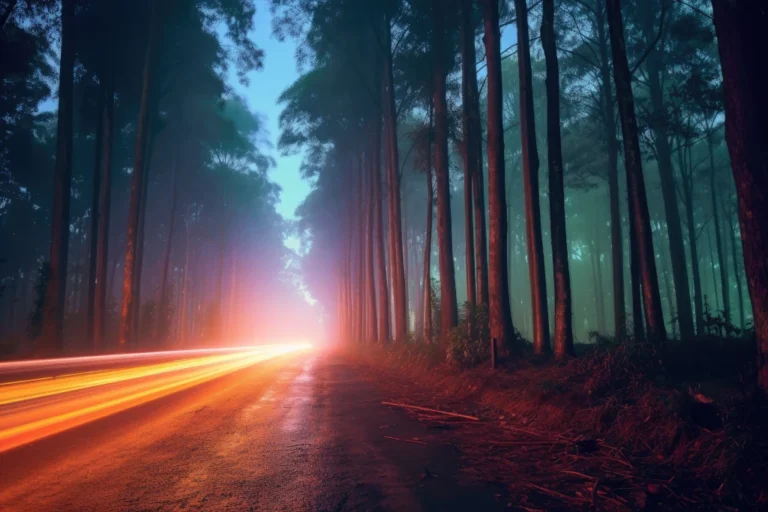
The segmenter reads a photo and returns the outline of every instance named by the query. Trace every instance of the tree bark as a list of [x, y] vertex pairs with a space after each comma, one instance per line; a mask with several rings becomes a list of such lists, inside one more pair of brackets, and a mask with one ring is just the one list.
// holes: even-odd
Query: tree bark
[[73, 105], [75, 46], [75, 0], [61, 0], [61, 41], [56, 156], [54, 175], [54, 194], [51, 212], [51, 236], [49, 262], [50, 275], [45, 294], [41, 335], [41, 348], [46, 351], [58, 351], [63, 349], [63, 326], [66, 292], [69, 240], [70, 204], [72, 172], [73, 120]]
[[[678, 152], [678, 163], [682, 180], [683, 203], [684, 202], [689, 245], [691, 265], [691, 271], [694, 287], [694, 301], [695, 329], [696, 334], [701, 334], [703, 331], [703, 304], [697, 238], [696, 227], [694, 215], [694, 204], [693, 199], [694, 181], [692, 175], [692, 170], [685, 164], [684, 149], [682, 145]], [[686, 146], [689, 141], [685, 140]]]
[[97, 225], [95, 252], [92, 244], [91, 249], [91, 262], [95, 261], [95, 274], [91, 274], [91, 286], [93, 286], [93, 299], [92, 306], [89, 296], [89, 327], [92, 321], [92, 340], [95, 348], [99, 347], [104, 341], [106, 323], [108, 286], [107, 277], [109, 236], [111, 212], [113, 124], [114, 102], [115, 60], [116, 36], [112, 37], [104, 85], [101, 92], [103, 109], [100, 113], [102, 119], [100, 123], [103, 132], [100, 138], [101, 146], [99, 161], [100, 168], [98, 172], [100, 176], [98, 195], [98, 213], [99, 217]]
[[378, 176], [375, 159], [379, 158], [374, 148], [377, 144], [372, 140], [367, 152], [367, 170], [369, 177], [366, 189], [365, 213], [366, 219], [366, 256], [366, 281], [367, 285], [366, 294], [366, 301], [368, 305], [368, 318], [367, 323], [368, 327], [367, 338], [368, 342], [373, 342], [378, 341], [377, 304], [374, 255], [374, 240], [375, 236], [374, 227], [375, 204], [374, 183]]
[[735, 282], [736, 280], [736, 289], [739, 312], [739, 327], [744, 328], [745, 322], [745, 307], [743, 297], [742, 284], [739, 265], [738, 262], [738, 251], [733, 220], [730, 214], [731, 210], [730, 208], [725, 213], [725, 218], [727, 222], [729, 239], [732, 255], [732, 260]]
[[720, 228], [719, 211], [716, 186], [712, 134], [710, 129], [706, 135], [708, 147], [709, 157], [710, 196], [713, 219], [713, 223], [715, 234], [716, 248], [719, 267], [721, 294], [722, 292], [722, 311], [726, 320], [730, 320], [730, 300], [727, 264], [723, 247], [722, 233]]
[[598, 46], [600, 57], [600, 70], [603, 105], [603, 120], [606, 133], [608, 160], [608, 178], [611, 242], [611, 252], [613, 287], [614, 331], [614, 335], [617, 340], [623, 339], [626, 334], [626, 313], [624, 283], [624, 256], [622, 236], [622, 222], [620, 210], [618, 164], [619, 144], [616, 136], [614, 98], [611, 82], [610, 60], [608, 54], [608, 38], [605, 28], [605, 21], [604, 1], [596, 5], [598, 36]]
[[377, 317], [378, 324], [377, 333], [377, 340], [381, 343], [388, 342], [391, 338], [390, 315], [390, 299], [386, 268], [385, 247], [383, 236], [382, 201], [381, 190], [381, 152], [382, 118], [378, 113], [375, 118], [374, 127], [372, 134], [372, 157], [373, 173], [372, 178], [374, 217], [374, 231], [377, 275], [378, 285], [378, 296], [377, 305], [379, 309]]
[[172, 193], [169, 217], [167, 238], [163, 256], [159, 300], [157, 307], [157, 312], [154, 330], [154, 338], [159, 341], [161, 317], [161, 313], [168, 311], [168, 305], [169, 301], [168, 292], [168, 273], [170, 265], [170, 260], [175, 232], [175, 225], [177, 213], [178, 195], [178, 172], [181, 144], [177, 141], [176, 147], [174, 151], [172, 166]]
[[535, 354], [544, 354], [550, 351], [549, 321], [541, 223], [539, 188], [539, 160], [536, 139], [533, 98], [533, 92], [529, 40], [527, 6], [526, 0], [515, 0], [518, 42], [519, 96], [519, 105], [525, 201], [527, 243], [529, 271], [531, 287], [533, 331], [533, 346]]
[[433, 104], [429, 105], [429, 131], [427, 147], [426, 179], [427, 183], [426, 228], [425, 234], [424, 257], [423, 279], [424, 283], [423, 292], [423, 319], [424, 337], [427, 342], [432, 342], [432, 311], [431, 278], [431, 257], [432, 235], [433, 197], [432, 168], [432, 140], [433, 118]]
[[433, 9], [435, 29], [434, 54], [434, 104], [435, 126], [435, 166], [437, 201], [437, 218], [440, 285], [441, 337], [445, 338], [450, 330], [458, 324], [458, 317], [453, 252], [448, 153], [448, 127], [446, 89], [446, 77], [444, 47], [444, 28], [443, 11], [444, 7], [439, 0], [433, 0]]
[[630, 219], [634, 226], [636, 237], [644, 302], [646, 323], [649, 339], [661, 343], [666, 341], [666, 330], [664, 324], [659, 291], [648, 206], [646, 196], [634, 103], [631, 87], [631, 77], [626, 53], [620, 0], [607, 0], [607, 11], [614, 68], [614, 76], [622, 128], [628, 188], [630, 195]]
[[404, 266], [403, 257], [403, 248], [401, 224], [401, 200], [398, 150], [392, 55], [391, 22], [387, 14], [384, 27], [385, 41], [384, 78], [385, 82], [383, 90], [384, 98], [384, 109], [387, 156], [388, 220], [390, 239], [390, 262], [393, 297], [393, 312], [395, 328], [395, 341], [402, 342], [407, 338], [407, 327]]
[[544, 0], [541, 30], [541, 39], [546, 61], [547, 131], [547, 138], [551, 235], [554, 281], [554, 352], [556, 360], [562, 360], [574, 354], [573, 338], [571, 291], [569, 264], [569, 254], [566, 231], [566, 221], [560, 123], [560, 94], [559, 71], [554, 23], [554, 0]]
[[157, 7], [157, 0], [151, 0], [150, 24], [149, 35], [145, 51], [141, 96], [137, 126], [137, 134], [135, 146], [134, 163], [126, 239], [126, 252], [123, 283], [123, 292], [120, 321], [119, 340], [120, 347], [124, 348], [131, 340], [133, 333], [134, 322], [132, 314], [135, 310], [138, 298], [135, 288], [136, 266], [137, 253], [139, 246], [140, 213], [145, 169], [147, 129], [149, 114], [149, 99], [155, 48]]
[[487, 128], [489, 223], [489, 266], [488, 270], [489, 308], [489, 321], [491, 338], [496, 340], [498, 349], [504, 352], [513, 341], [513, 333], [508, 282], [507, 251], [507, 216], [505, 164], [504, 160], [503, 95], [500, 45], [499, 4], [498, 0], [482, 0], [484, 24], [484, 43], [486, 51], [487, 71]]
[[[648, 53], [646, 61], [652, 113], [649, 122], [655, 142], [668, 238], [677, 309], [676, 314], [682, 339], [690, 339], [694, 334], [694, 329], [684, 244], [673, 169], [667, 124], [668, 120], [661, 81], [661, 49], [655, 48]], [[646, 44], [653, 46], [657, 31], [653, 25], [654, 16], [646, 14], [643, 28]], [[650, 9], [645, 13], [651, 13]]]
[[462, 81], [462, 126], [464, 150], [463, 154], [464, 164], [464, 200], [466, 263], [467, 293], [467, 301], [472, 305], [477, 305], [476, 262], [475, 240], [473, 225], [473, 212], [472, 205], [474, 181], [474, 176], [481, 166], [480, 156], [481, 150], [481, 145], [476, 143], [477, 131], [479, 127], [479, 108], [477, 100], [477, 89], [474, 22], [473, 17], [473, 0], [461, 0], [461, 59]]

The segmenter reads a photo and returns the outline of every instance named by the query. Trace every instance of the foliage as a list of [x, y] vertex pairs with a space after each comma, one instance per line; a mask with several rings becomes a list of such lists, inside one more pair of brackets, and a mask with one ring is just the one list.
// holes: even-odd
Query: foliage
[[490, 334], [487, 308], [482, 305], [477, 307], [466, 301], [460, 309], [459, 324], [447, 334], [445, 359], [448, 364], [457, 368], [466, 369], [474, 367], [490, 359]]

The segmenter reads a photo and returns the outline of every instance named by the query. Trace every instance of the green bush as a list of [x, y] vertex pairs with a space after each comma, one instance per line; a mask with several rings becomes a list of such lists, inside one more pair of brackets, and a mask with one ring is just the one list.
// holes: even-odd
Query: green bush
[[467, 369], [478, 365], [490, 359], [490, 335], [487, 310], [485, 306], [475, 306], [466, 302], [462, 307], [460, 313], [460, 320], [458, 326], [451, 330], [446, 337], [446, 362], [452, 366], [463, 369]]

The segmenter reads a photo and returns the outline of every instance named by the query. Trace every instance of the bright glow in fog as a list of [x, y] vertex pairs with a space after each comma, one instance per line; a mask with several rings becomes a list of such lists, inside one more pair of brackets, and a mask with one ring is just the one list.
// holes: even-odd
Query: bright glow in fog
[[[86, 365], [95, 362], [124, 362], [133, 366], [75, 373], [59, 373], [55, 375], [0, 384], [0, 452], [4, 451], [174, 393], [266, 360], [292, 353], [309, 350], [312, 346], [307, 343], [251, 346], [247, 348], [194, 350], [57, 359], [3, 363], [0, 371], [12, 369], [56, 370], [74, 368], [77, 364]], [[146, 360], [152, 357], [177, 356], [174, 360], [151, 364]]]

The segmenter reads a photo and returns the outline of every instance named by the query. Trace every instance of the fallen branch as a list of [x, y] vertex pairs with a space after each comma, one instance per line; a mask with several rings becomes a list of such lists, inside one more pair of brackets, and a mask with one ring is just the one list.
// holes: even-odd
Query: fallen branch
[[417, 444], [427, 445], [427, 443], [423, 441], [417, 440], [413, 440], [405, 439], [389, 436], [384, 436], [384, 438], [392, 440], [407, 442]]
[[458, 413], [443, 411], [436, 409], [429, 408], [398, 403], [383, 401], [382, 400], [382, 404], [394, 407], [398, 407], [417, 410], [430, 412], [437, 413], [448, 416], [463, 418], [475, 421], [479, 421], [479, 418], [472, 416]]

